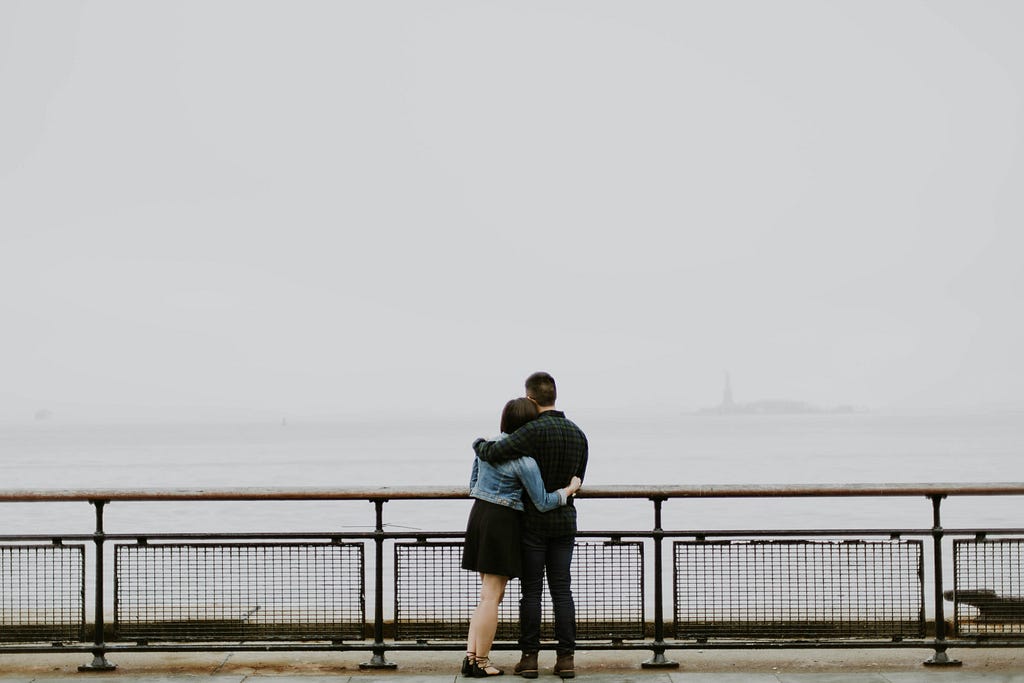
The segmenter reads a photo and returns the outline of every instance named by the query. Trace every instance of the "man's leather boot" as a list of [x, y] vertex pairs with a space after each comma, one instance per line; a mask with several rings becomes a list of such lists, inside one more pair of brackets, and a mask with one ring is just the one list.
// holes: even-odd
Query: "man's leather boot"
[[554, 673], [563, 679], [571, 678], [575, 678], [574, 655], [572, 654], [566, 654], [564, 655], [558, 655], [554, 669]]
[[538, 677], [538, 652], [531, 653], [523, 652], [520, 661], [514, 666], [514, 673], [525, 678], [533, 679]]

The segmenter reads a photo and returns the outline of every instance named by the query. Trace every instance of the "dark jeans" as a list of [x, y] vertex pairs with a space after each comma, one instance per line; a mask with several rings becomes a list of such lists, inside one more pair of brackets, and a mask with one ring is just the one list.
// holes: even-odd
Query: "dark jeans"
[[570, 568], [574, 545], [574, 537], [546, 538], [524, 529], [522, 536], [523, 562], [523, 574], [521, 578], [520, 623], [520, 648], [523, 652], [534, 653], [540, 650], [541, 600], [545, 569], [553, 606], [558, 655], [574, 654], [576, 630], [574, 601], [571, 589]]

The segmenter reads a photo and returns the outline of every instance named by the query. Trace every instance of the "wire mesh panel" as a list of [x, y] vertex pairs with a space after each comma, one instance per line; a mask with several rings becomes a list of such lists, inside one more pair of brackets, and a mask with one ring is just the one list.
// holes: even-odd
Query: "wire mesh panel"
[[822, 541], [774, 540], [770, 541], [676, 542], [674, 548], [675, 613], [676, 634], [680, 638], [738, 637], [769, 638], [899, 638], [924, 636], [922, 543], [918, 541]]
[[957, 635], [964, 637], [983, 636], [1020, 637], [1024, 635], [1024, 539], [960, 539], [954, 541], [954, 592], [946, 594], [947, 599], [953, 599], [955, 606], [955, 627]]
[[[481, 583], [478, 574], [461, 569], [462, 543], [396, 543], [395, 548], [395, 640], [465, 640], [470, 618], [478, 602]], [[643, 545], [639, 542], [587, 542], [575, 544], [572, 566], [572, 587], [576, 606], [577, 640], [643, 638]], [[508, 583], [504, 599], [499, 608], [498, 640], [516, 640], [519, 633], [518, 605], [521, 594], [520, 582], [514, 578]], [[542, 639], [553, 639], [553, 611], [545, 581], [542, 599]]]
[[0, 642], [55, 642], [84, 640], [84, 545], [12, 545], [0, 547]]
[[[644, 638], [643, 543], [638, 542], [592, 542], [575, 544], [572, 568], [572, 583], [575, 600], [578, 639], [640, 639]], [[518, 615], [514, 621], [518, 625]]]
[[365, 608], [363, 544], [310, 544], [217, 544], [115, 545], [115, 633], [117, 638], [137, 640], [362, 640]]

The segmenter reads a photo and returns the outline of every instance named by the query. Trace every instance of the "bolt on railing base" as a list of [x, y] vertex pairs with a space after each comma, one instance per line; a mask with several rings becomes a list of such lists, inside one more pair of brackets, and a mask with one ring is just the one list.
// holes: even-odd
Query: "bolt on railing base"
[[924, 666], [962, 666], [962, 661], [949, 658], [945, 650], [936, 650], [936, 651], [932, 658], [923, 662]]
[[675, 661], [667, 659], [664, 655], [664, 651], [655, 651], [651, 659], [642, 662], [640, 666], [644, 669], [659, 668], [679, 668], [679, 663]]
[[94, 657], [91, 663], [87, 665], [78, 666], [78, 672], [106, 672], [115, 670], [117, 666], [109, 662], [105, 657], [104, 652], [94, 652]]
[[386, 660], [383, 649], [380, 651], [374, 651], [372, 658], [369, 662], [364, 662], [359, 664], [359, 668], [362, 670], [373, 669], [393, 669], [397, 668], [397, 664]]

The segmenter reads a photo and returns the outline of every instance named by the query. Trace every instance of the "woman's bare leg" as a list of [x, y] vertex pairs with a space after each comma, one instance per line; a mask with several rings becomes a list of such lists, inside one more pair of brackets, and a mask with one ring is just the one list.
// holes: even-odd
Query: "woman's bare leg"
[[491, 574], [481, 574], [482, 585], [479, 602], [471, 618], [468, 638], [467, 651], [475, 653], [476, 658], [483, 659], [488, 657], [496, 632], [498, 617], [498, 607], [503, 598], [508, 578], [509, 577]]

